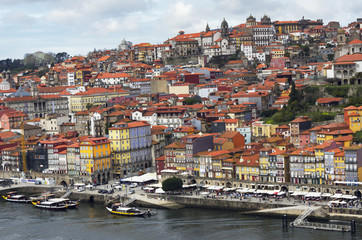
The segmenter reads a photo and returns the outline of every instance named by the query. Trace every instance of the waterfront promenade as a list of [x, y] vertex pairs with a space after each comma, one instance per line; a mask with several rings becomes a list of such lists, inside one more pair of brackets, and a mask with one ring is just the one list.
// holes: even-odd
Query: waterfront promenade
[[[305, 201], [291, 197], [277, 198], [267, 198], [257, 197], [251, 194], [239, 194], [235, 193], [223, 194], [215, 192], [210, 192], [207, 194], [201, 194], [207, 192], [191, 191], [187, 191], [180, 195], [171, 195], [147, 193], [140, 186], [135, 188], [134, 194], [129, 194], [128, 186], [115, 191], [111, 194], [106, 194], [98, 193], [98, 189], [111, 189], [112, 184], [97, 186], [91, 190], [86, 188], [84, 191], [80, 192], [76, 189], [72, 188], [69, 189], [72, 193], [69, 198], [80, 199], [83, 201], [93, 201], [105, 204], [112, 202], [121, 202], [131, 199], [134, 204], [139, 206], [159, 208], [174, 209], [185, 207], [210, 208], [237, 211], [244, 214], [254, 214], [264, 216], [281, 216], [286, 214], [295, 217], [299, 215], [308, 207], [317, 208], [321, 211], [316, 211], [312, 216], [321, 218], [332, 219], [354, 219], [362, 222], [362, 211], [361, 204], [354, 207], [344, 208], [332, 208], [328, 207], [328, 201]], [[20, 183], [7, 187], [0, 187], [1, 194], [16, 188], [19, 189], [36, 188], [38, 192], [47, 192], [51, 190], [60, 195], [64, 194], [68, 190], [59, 185], [35, 185], [31, 183]]]

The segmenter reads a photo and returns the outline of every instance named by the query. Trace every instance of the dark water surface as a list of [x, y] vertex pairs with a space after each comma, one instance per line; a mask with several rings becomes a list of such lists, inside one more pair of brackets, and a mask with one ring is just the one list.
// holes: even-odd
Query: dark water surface
[[353, 236], [349, 233], [345, 233], [291, 228], [283, 232], [281, 219], [246, 216], [241, 215], [236, 212], [216, 210], [198, 209], [158, 210], [158, 214], [149, 218], [138, 218], [110, 215], [103, 205], [95, 204], [81, 203], [78, 209], [70, 209], [66, 211], [52, 211], [39, 209], [29, 204], [11, 203], [0, 201], [0, 240], [87, 240], [100, 239], [151, 240], [155, 239], [176, 240], [180, 239], [195, 240], [209, 240], [244, 239], [248, 240], [259, 239], [275, 240], [280, 239], [312, 239], [323, 240], [336, 239], [340, 240], [349, 239], [362, 239], [362, 224], [357, 224], [357, 234]]

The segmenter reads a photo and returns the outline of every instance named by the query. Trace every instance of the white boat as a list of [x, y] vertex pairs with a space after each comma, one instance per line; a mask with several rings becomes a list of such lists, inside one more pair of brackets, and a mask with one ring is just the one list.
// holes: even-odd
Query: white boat
[[20, 195], [8, 194], [7, 196], [3, 195], [3, 197], [6, 201], [13, 202], [23, 203], [27, 203], [32, 202], [30, 201], [32, 200], [28, 199], [28, 197], [24, 195]]
[[73, 208], [77, 207], [80, 203], [80, 201], [79, 200], [75, 201], [71, 200], [67, 198], [50, 198], [52, 199], [48, 199], [47, 201], [52, 202], [56, 202], [60, 201], [59, 202], [63, 201], [68, 207], [69, 208]]
[[115, 204], [110, 208], [106, 207], [106, 208], [110, 213], [118, 215], [127, 216], [143, 216], [147, 214], [147, 211], [142, 211], [136, 208], [127, 207], [123, 207], [119, 204]]
[[32, 201], [32, 203], [35, 207], [52, 210], [64, 210], [69, 206], [63, 201], [65, 200], [55, 200], [53, 201]]

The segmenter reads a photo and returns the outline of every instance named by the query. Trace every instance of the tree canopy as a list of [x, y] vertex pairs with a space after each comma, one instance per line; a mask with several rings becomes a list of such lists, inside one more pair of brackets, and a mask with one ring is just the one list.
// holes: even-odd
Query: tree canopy
[[174, 177], [173, 178], [169, 178], [163, 181], [162, 184], [162, 189], [165, 191], [174, 191], [181, 190], [182, 188], [183, 183], [182, 179]]

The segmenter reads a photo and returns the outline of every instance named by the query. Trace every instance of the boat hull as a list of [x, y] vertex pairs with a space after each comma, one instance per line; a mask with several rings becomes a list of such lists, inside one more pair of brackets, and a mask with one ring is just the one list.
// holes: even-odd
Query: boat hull
[[68, 206], [67, 205], [61, 206], [53, 205], [55, 206], [42, 205], [41, 203], [39, 204], [36, 202], [32, 202], [32, 204], [36, 207], [41, 209], [52, 210], [66, 210]]
[[112, 210], [112, 209], [107, 207], [106, 209], [112, 214], [123, 216], [137, 217], [141, 217], [145, 215], [146, 213], [147, 212], [133, 213], [121, 212], [116, 210]]
[[10, 197], [10, 198], [5, 196], [1, 196], [8, 202], [12, 202], [21, 203], [29, 203], [32, 201], [28, 199], [14, 199]]

